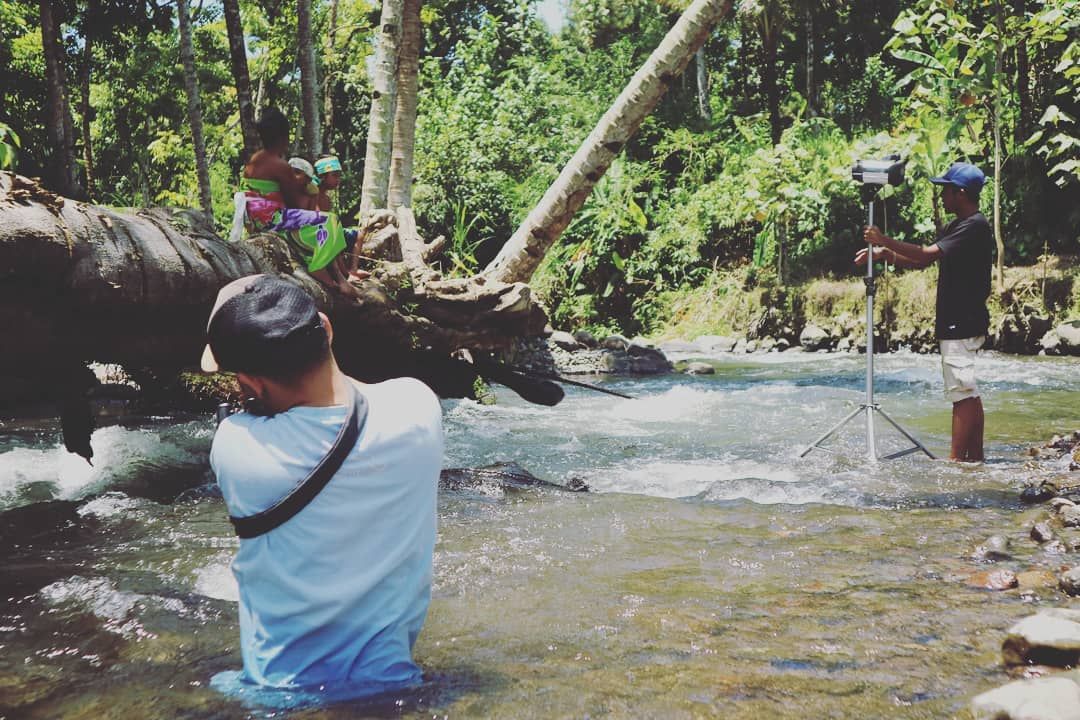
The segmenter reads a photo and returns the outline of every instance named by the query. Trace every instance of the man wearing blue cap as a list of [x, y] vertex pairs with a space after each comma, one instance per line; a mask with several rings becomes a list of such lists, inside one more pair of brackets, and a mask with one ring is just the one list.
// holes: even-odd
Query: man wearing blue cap
[[[979, 209], [979, 194], [985, 182], [985, 174], [970, 163], [958, 162], [952, 164], [942, 176], [931, 178], [931, 182], [940, 186], [942, 203], [946, 212], [955, 215], [955, 219], [944, 227], [933, 244], [926, 246], [902, 242], [886, 236], [875, 226], [868, 227], [863, 237], [874, 248], [874, 259], [884, 259], [900, 267], [923, 268], [939, 262], [935, 331], [940, 347], [946, 395], [953, 403], [951, 460], [977, 462], [983, 460], [984, 412], [975, 379], [974, 364], [976, 352], [984, 345], [989, 326], [989, 313], [985, 304], [990, 292], [992, 259], [995, 245], [991, 227]], [[854, 260], [859, 266], [867, 261], [868, 249], [861, 249]]]

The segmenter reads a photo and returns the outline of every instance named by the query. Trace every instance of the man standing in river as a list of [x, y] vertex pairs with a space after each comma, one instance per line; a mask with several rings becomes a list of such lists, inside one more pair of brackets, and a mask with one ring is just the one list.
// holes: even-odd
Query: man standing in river
[[440, 401], [426, 385], [410, 377], [365, 385], [342, 374], [331, 351], [332, 327], [308, 294], [293, 282], [267, 274], [238, 279], [220, 290], [207, 327], [208, 344], [202, 360], [203, 371], [234, 371], [245, 396], [253, 399], [248, 411], [223, 419], [213, 440], [210, 461], [241, 542], [232, 566], [239, 588], [239, 617], [243, 671], [215, 675], [213, 685], [229, 693], [254, 686], [315, 691], [328, 698], [368, 695], [418, 684], [422, 675], [410, 655], [429, 607], [436, 526], [436, 494], [443, 449]]
[[[875, 226], [866, 227], [864, 238], [874, 248], [874, 259], [884, 259], [900, 267], [921, 268], [939, 262], [935, 331], [940, 345], [946, 397], [953, 402], [951, 460], [977, 462], [983, 460], [984, 411], [976, 383], [974, 367], [976, 353], [984, 345], [989, 326], [989, 314], [985, 304], [990, 292], [994, 237], [989, 223], [979, 210], [979, 194], [985, 182], [985, 174], [978, 168], [968, 163], [956, 162], [941, 176], [930, 180], [940, 186], [942, 203], [946, 212], [955, 215], [955, 219], [944, 227], [933, 244], [925, 246], [902, 242], [886, 236]], [[860, 265], [867, 261], [867, 249], [860, 249], [854, 261]]]

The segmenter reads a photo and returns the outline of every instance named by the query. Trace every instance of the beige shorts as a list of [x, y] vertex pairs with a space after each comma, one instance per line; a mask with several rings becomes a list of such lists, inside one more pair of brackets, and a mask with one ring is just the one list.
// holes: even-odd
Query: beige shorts
[[970, 398], [979, 397], [975, 374], [975, 355], [982, 347], [986, 338], [981, 336], [973, 338], [944, 340], [939, 341], [944, 381], [944, 390], [946, 398], [954, 403]]

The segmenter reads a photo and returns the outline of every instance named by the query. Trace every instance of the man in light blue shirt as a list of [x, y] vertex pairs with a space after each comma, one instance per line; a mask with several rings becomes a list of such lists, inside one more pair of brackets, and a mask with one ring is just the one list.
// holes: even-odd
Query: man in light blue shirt
[[240, 685], [316, 691], [331, 696], [355, 697], [417, 685], [422, 675], [410, 655], [429, 605], [436, 526], [436, 495], [443, 450], [441, 409], [436, 395], [421, 382], [407, 377], [367, 386], [346, 376], [339, 369], [331, 351], [332, 327], [303, 289], [283, 279], [264, 275], [243, 278], [222, 289], [210, 319], [202, 369], [233, 371], [255, 410], [234, 415], [221, 422], [213, 442], [210, 461], [232, 518], [247, 518], [267, 510], [291, 493], [326, 456], [349, 415], [355, 391], [366, 415], [354, 446], [324, 487], [289, 520], [256, 537], [242, 537], [232, 568], [239, 586], [239, 611], [243, 672], [216, 675], [212, 684], [228, 692]]

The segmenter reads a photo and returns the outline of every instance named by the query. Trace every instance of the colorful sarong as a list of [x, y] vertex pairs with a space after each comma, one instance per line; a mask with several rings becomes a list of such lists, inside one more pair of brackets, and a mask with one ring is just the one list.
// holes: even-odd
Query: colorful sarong
[[336, 214], [286, 207], [277, 182], [250, 178], [242, 178], [241, 183], [246, 195], [245, 217], [249, 232], [274, 232], [284, 235], [291, 245], [301, 256], [311, 272], [323, 269], [346, 248], [346, 240]]

